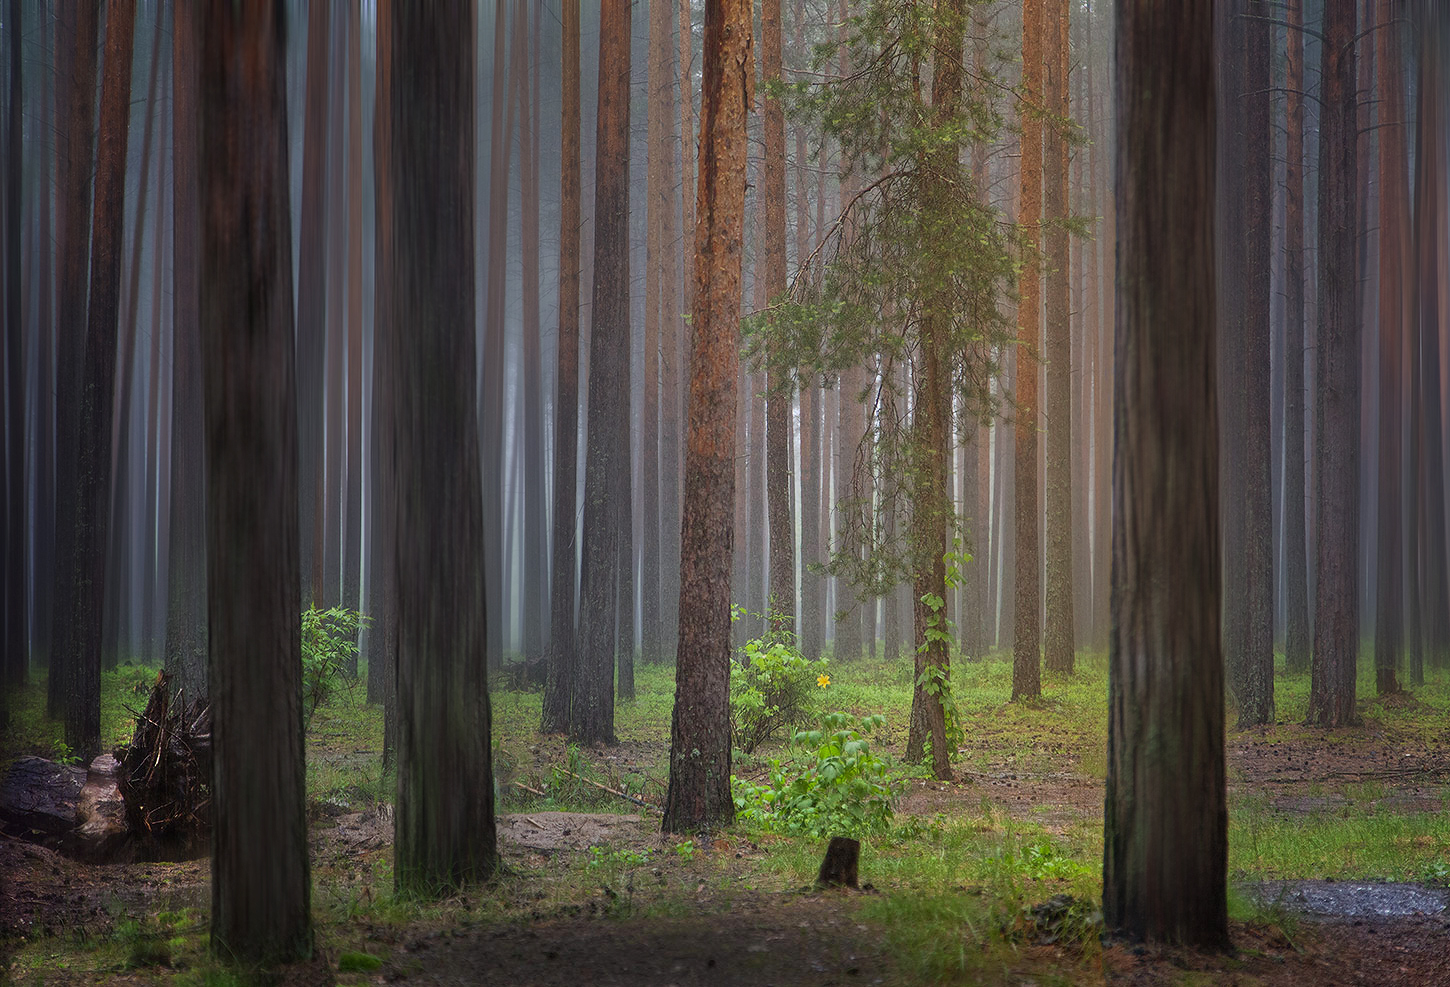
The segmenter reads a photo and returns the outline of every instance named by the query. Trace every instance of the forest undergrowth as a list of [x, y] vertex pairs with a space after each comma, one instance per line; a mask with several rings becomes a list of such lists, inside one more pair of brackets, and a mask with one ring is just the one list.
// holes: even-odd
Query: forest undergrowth
[[[1071, 678], [1047, 678], [1041, 701], [1012, 704], [1009, 658], [954, 661], [951, 684], [958, 741], [951, 784], [903, 762], [910, 698], [911, 659], [833, 661], [812, 673], [802, 728], [821, 723], [861, 725], [866, 774], [890, 799], [890, 817], [862, 824], [861, 893], [811, 889], [825, 841], [808, 826], [748, 811], [734, 829], [686, 840], [660, 835], [657, 818], [666, 780], [673, 674], [667, 665], [641, 664], [636, 673], [637, 698], [617, 706], [615, 745], [584, 749], [538, 731], [540, 694], [498, 690], [492, 698], [503, 873], [486, 886], [437, 904], [395, 897], [391, 869], [392, 776], [382, 768], [382, 711], [364, 700], [365, 673], [334, 690], [309, 722], [307, 779], [312, 832], [313, 902], [322, 953], [338, 983], [468, 982], [468, 968], [507, 978], [511, 956], [562, 954], [606, 929], [640, 963], [652, 935], [770, 964], [772, 955], [820, 966], [821, 983], [854, 969], [865, 983], [1100, 982], [1126, 965], [1138, 982], [1173, 982], [1183, 958], [1150, 956], [1100, 944], [1099, 915], [1107, 674], [1103, 656], [1084, 654]], [[1235, 958], [1206, 961], [1210, 981], [1253, 974], [1247, 982], [1276, 982], [1271, 973], [1331, 956], [1344, 942], [1260, 889], [1297, 881], [1398, 881], [1440, 887], [1450, 883], [1450, 816], [1445, 778], [1450, 769], [1450, 677], [1439, 671], [1412, 694], [1361, 701], [1361, 726], [1333, 733], [1303, 727], [1308, 676], [1278, 676], [1274, 725], [1228, 734], [1231, 903], [1239, 951]], [[207, 958], [207, 862], [88, 866], [0, 840], [19, 895], [0, 893], [8, 977], [18, 983], [227, 982], [230, 975]], [[822, 789], [831, 730], [797, 735], [788, 727], [735, 761], [738, 797], [806, 776]], [[43, 677], [17, 695], [4, 751], [65, 759], [58, 726], [45, 720]], [[125, 664], [103, 678], [103, 736], [108, 744], [125, 740], [155, 669]], [[518, 967], [517, 982], [568, 983], [578, 970], [550, 974], [547, 964]], [[672, 968], [659, 972], [659, 982], [693, 982]], [[613, 948], [594, 944], [591, 959], [602, 963]], [[804, 804], [836, 812], [813, 794]], [[1372, 669], [1360, 692], [1373, 698]]]

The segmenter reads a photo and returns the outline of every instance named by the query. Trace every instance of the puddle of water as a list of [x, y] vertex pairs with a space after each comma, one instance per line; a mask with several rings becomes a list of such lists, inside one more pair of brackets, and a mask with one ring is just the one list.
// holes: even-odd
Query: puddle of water
[[1339, 881], [1270, 881], [1243, 886], [1244, 893], [1262, 905], [1279, 905], [1292, 911], [1315, 916], [1355, 918], [1384, 918], [1443, 913], [1450, 904], [1450, 893], [1416, 884]]

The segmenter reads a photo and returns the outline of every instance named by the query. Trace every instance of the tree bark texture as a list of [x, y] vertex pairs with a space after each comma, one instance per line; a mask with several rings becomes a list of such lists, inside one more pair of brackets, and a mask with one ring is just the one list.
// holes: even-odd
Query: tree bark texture
[[[29, 654], [27, 587], [30, 555], [27, 549], [26, 501], [27, 477], [25, 442], [26, 381], [23, 344], [25, 328], [21, 302], [21, 161], [23, 98], [21, 43], [21, 12], [19, 0], [11, 0], [5, 13], [8, 24], [9, 100], [5, 121], [6, 183], [4, 214], [4, 354], [7, 433], [4, 440], [7, 482], [4, 500], [6, 507], [5, 530], [0, 536], [0, 551], [5, 552], [0, 575], [0, 632], [0, 691], [22, 682], [28, 672]], [[0, 724], [4, 723], [4, 701], [0, 699]]]
[[602, 7], [596, 140], [595, 229], [583, 538], [579, 623], [577, 635], [579, 675], [569, 723], [569, 737], [583, 744], [613, 743], [614, 672], [618, 607], [618, 553], [625, 548], [618, 529], [620, 509], [628, 503], [630, 462], [629, 413], [630, 310], [628, 237], [630, 4], [625, 0], [605, 0]]
[[[788, 383], [774, 373], [766, 374], [766, 448], [765, 479], [769, 533], [769, 593], [767, 611], [774, 633], [794, 635], [796, 614], [795, 539], [791, 508], [793, 498], [791, 456], [793, 445], [793, 395]], [[765, 291], [768, 303], [783, 296], [787, 288], [785, 154], [785, 110], [779, 98], [764, 95], [764, 189]], [[781, 0], [764, 0], [762, 11], [763, 77], [767, 84], [783, 81]]]
[[492, 875], [497, 867], [487, 666], [483, 501], [475, 401], [476, 396], [474, 262], [475, 99], [474, 8], [464, 0], [422, 6], [396, 0], [383, 5], [391, 65], [389, 177], [392, 181], [392, 303], [396, 313], [408, 312], [410, 328], [405, 337], [400, 319], [390, 320], [383, 350], [384, 365], [394, 373], [392, 485], [397, 515], [395, 559], [398, 601], [397, 703], [398, 792], [395, 829], [396, 885], [404, 893], [439, 897]]
[[553, 561], [552, 565], [550, 659], [544, 699], [541, 729], [546, 732], [567, 731], [577, 674], [574, 610], [577, 571], [576, 548], [580, 259], [581, 248], [580, 227], [580, 0], [564, 0], [562, 11], [563, 33], [562, 103], [563, 107], [558, 336], [554, 425]]
[[1067, 59], [1069, 17], [1067, 0], [1047, 0], [1045, 98], [1047, 110], [1056, 119], [1044, 130], [1044, 237], [1047, 254], [1045, 352], [1047, 367], [1045, 446], [1046, 457], [1045, 500], [1046, 621], [1044, 629], [1044, 657], [1047, 670], [1070, 675], [1074, 666], [1072, 417], [1073, 392], [1068, 216], [1068, 156], [1066, 127], [1068, 114]]
[[1226, 896], [1227, 830], [1224, 766], [1223, 661], [1221, 640], [1213, 240], [1215, 112], [1212, 0], [1184, 0], [1169, 7], [1152, 0], [1119, 0], [1117, 7], [1117, 183], [1118, 239], [1112, 620], [1109, 660], [1109, 726], [1104, 865], [1104, 917], [1109, 930], [1132, 937], [1220, 950], [1228, 945]]
[[1285, 669], [1291, 673], [1307, 672], [1310, 660], [1310, 637], [1308, 607], [1308, 557], [1305, 497], [1306, 465], [1305, 334], [1304, 234], [1304, 135], [1305, 129], [1303, 8], [1304, 0], [1287, 0], [1287, 17], [1285, 221], [1285, 333], [1283, 509], [1285, 585]]
[[198, 11], [194, 36], [181, 43], [198, 46], [200, 78], [197, 142], [202, 241], [199, 274], [200, 349], [204, 375], [207, 487], [209, 657], [213, 726], [212, 950], [245, 965], [304, 959], [312, 952], [301, 689], [298, 473], [286, 123], [284, 13], [281, 3], [236, 4], [213, 0]]
[[116, 369], [121, 244], [123, 239], [125, 170], [129, 129], [132, 50], [135, 15], [135, 0], [108, 0], [92, 227], [91, 270], [88, 295], [79, 443], [73, 624], [75, 637], [66, 704], [66, 742], [87, 763], [99, 753], [101, 645], [112, 471], [111, 440]]
[[1325, 727], [1345, 726], [1355, 719], [1355, 682], [1359, 635], [1359, 600], [1357, 580], [1359, 544], [1360, 341], [1356, 261], [1357, 139], [1355, 48], [1356, 21], [1354, 0], [1326, 0], [1319, 176], [1319, 336], [1317, 350], [1316, 431], [1316, 602], [1308, 723]]
[[706, 8], [692, 320], [691, 364], [681, 559], [680, 623], [669, 776], [662, 830], [674, 833], [716, 829], [733, 823], [734, 808], [730, 790], [731, 756], [728, 701], [730, 650], [730, 580], [734, 538], [735, 428], [747, 145], [746, 121], [752, 102], [752, 6], [749, 0], [722, 0]]
[[1014, 457], [1015, 491], [1015, 551], [1013, 669], [1012, 700], [1037, 697], [1041, 691], [1041, 548], [1038, 500], [1038, 379], [1041, 337], [1040, 259], [1035, 252], [1042, 242], [1041, 216], [1043, 183], [1044, 5], [1050, 0], [1023, 0], [1023, 86], [1026, 98], [1021, 111], [1021, 194], [1017, 223], [1031, 241], [1031, 254], [1024, 259], [1019, 283], [1017, 369]]

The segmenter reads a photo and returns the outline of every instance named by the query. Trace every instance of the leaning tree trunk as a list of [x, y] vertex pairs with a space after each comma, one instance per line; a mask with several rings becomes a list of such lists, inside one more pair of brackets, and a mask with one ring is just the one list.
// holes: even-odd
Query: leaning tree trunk
[[1112, 634], [1109, 655], [1109, 726], [1104, 865], [1104, 917], [1109, 930], [1133, 937], [1218, 949], [1228, 945], [1226, 893], [1227, 829], [1224, 762], [1223, 657], [1221, 648], [1213, 217], [1215, 146], [1212, 0], [1181, 0], [1168, 9], [1154, 0], [1119, 0], [1117, 49], [1119, 262], [1116, 353]]

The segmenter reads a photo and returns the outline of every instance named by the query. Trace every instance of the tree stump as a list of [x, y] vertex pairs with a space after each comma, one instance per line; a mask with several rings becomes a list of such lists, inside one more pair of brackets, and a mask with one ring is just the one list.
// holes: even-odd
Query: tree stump
[[839, 886], [858, 888], [858, 870], [860, 850], [859, 840], [843, 837], [832, 837], [822, 862], [816, 883], [818, 887]]

